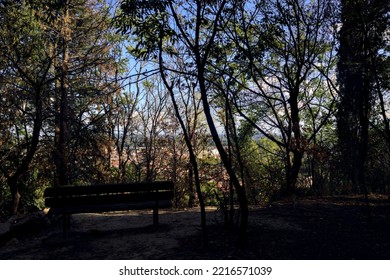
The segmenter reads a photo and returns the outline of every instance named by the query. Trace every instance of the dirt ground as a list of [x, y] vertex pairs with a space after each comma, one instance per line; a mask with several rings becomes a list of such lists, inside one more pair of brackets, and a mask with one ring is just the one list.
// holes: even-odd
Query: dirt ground
[[138, 211], [96, 214], [78, 214], [72, 216], [71, 229], [67, 237], [63, 236], [60, 222], [52, 219], [51, 223], [34, 228], [17, 235], [2, 244], [0, 248], [0, 259], [143, 259], [309, 259], [390, 259], [390, 203], [383, 197], [374, 197], [370, 199], [369, 216], [364, 200], [358, 197], [329, 197], [327, 198], [304, 198], [295, 202], [288, 200], [276, 202], [266, 208], [251, 208], [246, 246], [242, 248], [237, 246], [237, 228], [225, 226], [222, 212], [214, 208], [207, 208], [207, 215], [209, 242], [206, 247], [201, 246], [199, 209], [160, 211], [160, 225], [155, 228], [152, 224], [152, 211]]

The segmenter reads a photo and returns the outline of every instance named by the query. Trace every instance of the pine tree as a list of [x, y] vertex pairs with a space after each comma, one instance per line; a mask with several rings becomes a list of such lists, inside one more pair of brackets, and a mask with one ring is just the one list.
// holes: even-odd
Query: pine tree
[[346, 174], [346, 179], [350, 181], [355, 192], [367, 193], [367, 189], [365, 181], [365, 166], [368, 150], [369, 131], [370, 121], [373, 103], [375, 98], [374, 93], [374, 62], [383, 43], [384, 31], [387, 29], [385, 17], [388, 12], [388, 1], [384, 0], [367, 1], [363, 0], [354, 1], [348, 0], [343, 0], [341, 3], [341, 18], [342, 26], [340, 32], [339, 62], [338, 65], [338, 76], [340, 87], [340, 100], [337, 117], [337, 122], [340, 148]]

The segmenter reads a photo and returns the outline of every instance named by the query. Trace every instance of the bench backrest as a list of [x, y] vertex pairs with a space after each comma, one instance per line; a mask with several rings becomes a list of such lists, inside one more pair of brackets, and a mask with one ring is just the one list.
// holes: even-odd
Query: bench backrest
[[44, 193], [45, 199], [45, 203], [47, 207], [67, 207], [88, 205], [117, 204], [136, 203], [149, 202], [149, 204], [163, 202], [165, 206], [169, 206], [170, 202], [173, 198], [174, 194], [173, 190], [174, 186], [173, 182], [167, 181], [158, 181], [160, 182], [140, 183], [108, 184], [100, 185], [76, 186], [71, 186], [51, 187], [46, 189]]

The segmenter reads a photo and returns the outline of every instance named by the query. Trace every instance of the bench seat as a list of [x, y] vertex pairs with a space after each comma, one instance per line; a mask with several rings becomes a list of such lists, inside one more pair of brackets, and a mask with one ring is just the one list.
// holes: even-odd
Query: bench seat
[[64, 219], [64, 235], [66, 231], [70, 226], [70, 215], [78, 213], [92, 213], [131, 210], [153, 209], [153, 223], [158, 225], [158, 209], [167, 208], [172, 207], [172, 200], [174, 196], [174, 186], [173, 182], [167, 181], [157, 181], [159, 182], [137, 183], [112, 184], [79, 186], [72, 186], [50, 187], [45, 190], [44, 194], [46, 207], [50, 208], [49, 212], [55, 214], [62, 214]]

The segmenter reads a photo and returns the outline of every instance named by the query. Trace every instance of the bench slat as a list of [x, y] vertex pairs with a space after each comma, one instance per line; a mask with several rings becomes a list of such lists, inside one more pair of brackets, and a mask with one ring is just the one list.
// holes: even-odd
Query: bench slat
[[157, 182], [132, 183], [118, 184], [93, 185], [81, 186], [71, 186], [51, 187], [47, 188], [44, 193], [44, 197], [51, 197], [73, 195], [89, 195], [105, 193], [116, 193], [152, 191], [159, 190], [159, 191], [168, 190], [170, 191], [173, 190], [174, 186], [173, 182], [169, 181], [161, 181]]
[[[72, 206], [64, 208], [56, 208], [51, 210], [53, 214], [68, 214], [85, 213], [89, 213], [112, 212], [117, 211], [136, 210], [153, 209], [157, 206], [155, 201], [151, 201], [147, 202], [138, 203], [136, 202], [132, 203], [116, 204], [88, 205]], [[172, 203], [169, 201], [159, 201], [158, 206], [159, 209], [169, 208], [172, 207]]]
[[172, 192], [150, 192], [148, 193], [139, 193], [123, 194], [103, 195], [87, 196], [51, 197], [46, 198], [45, 201], [46, 206], [51, 207], [67, 207], [85, 205], [113, 204], [117, 204], [133, 202], [154, 201], [166, 200], [170, 200], [174, 197]]

